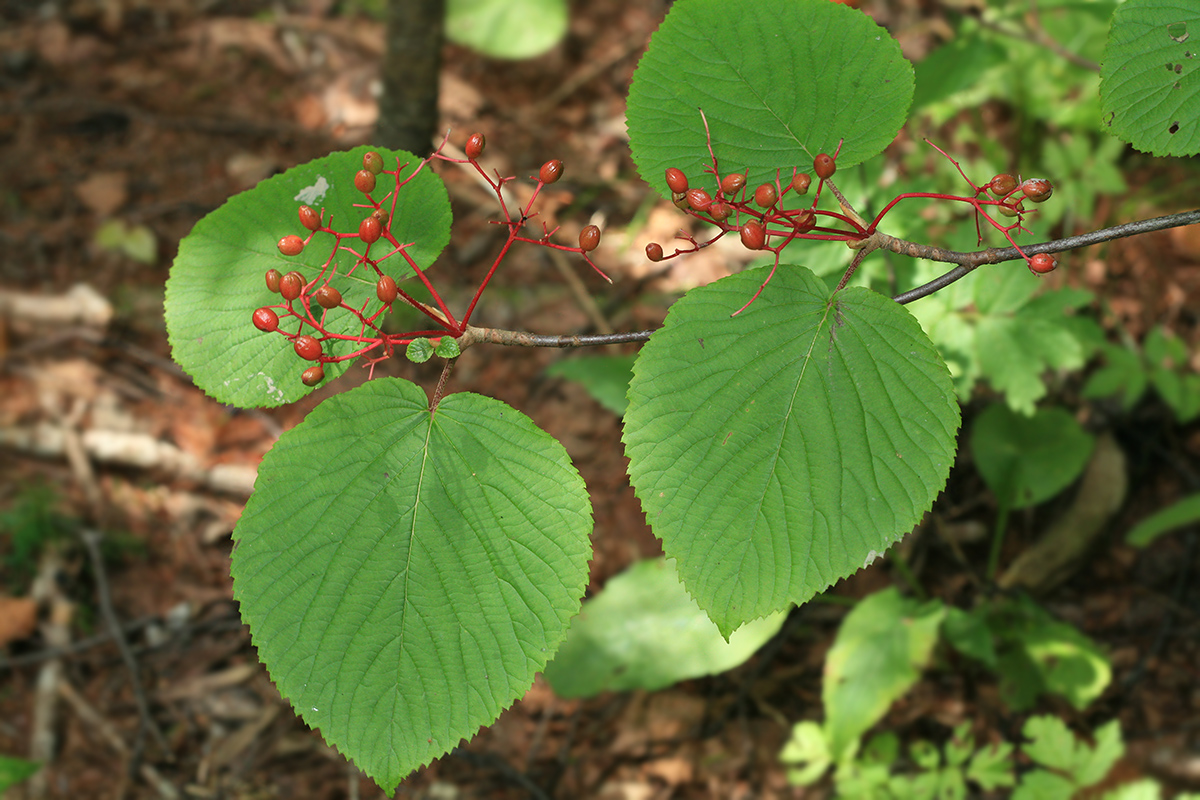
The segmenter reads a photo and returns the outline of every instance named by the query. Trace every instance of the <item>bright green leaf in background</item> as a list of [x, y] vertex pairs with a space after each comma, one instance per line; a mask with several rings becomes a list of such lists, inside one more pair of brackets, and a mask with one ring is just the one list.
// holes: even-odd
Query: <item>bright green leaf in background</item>
[[993, 404], [985, 409], [976, 420], [971, 432], [970, 443], [977, 469], [1002, 505], [1010, 509], [1019, 509], [1038, 504], [1058, 494], [1081, 474], [1092, 452], [1094, 440], [1065, 409], [1054, 407], [1038, 410], [1031, 418], [1021, 415], [1000, 404]]
[[1200, 152], [1200, 5], [1193, 0], [1130, 0], [1116, 9], [1101, 71], [1102, 122], [1115, 135], [1142, 151], [1161, 156], [1188, 156]]
[[118, 253], [142, 264], [153, 265], [158, 259], [158, 245], [153, 231], [147, 225], [130, 225], [120, 219], [109, 219], [102, 223], [97, 230], [95, 236], [96, 245], [104, 249]]
[[41, 764], [22, 759], [0, 755], [0, 792], [18, 784], [32, 776], [41, 768]]
[[627, 406], [627, 392], [636, 356], [600, 356], [563, 359], [545, 369], [547, 375], [577, 381], [603, 406], [618, 416], [623, 416]]
[[1200, 522], [1200, 494], [1193, 494], [1139, 522], [1127, 535], [1126, 542], [1136, 547], [1145, 547], [1162, 535], [1182, 527]]
[[487, 56], [508, 59], [523, 59], [540, 55], [559, 42], [567, 30], [568, 10], [565, 0], [447, 0], [445, 34], [451, 41], [470, 47]]
[[625, 572], [611, 579], [597, 596], [584, 603], [581, 613], [573, 620], [565, 642], [545, 670], [545, 676], [558, 695], [565, 697], [590, 697], [607, 690], [658, 689], [689, 678], [722, 672], [742, 664], [781, 628], [787, 612], [782, 612], [749, 622], [733, 634], [727, 642], [706, 615], [686, 593], [671, 562], [659, 558], [638, 562]]
[[857, 164], [884, 150], [904, 124], [913, 89], [913, 72], [892, 36], [860, 11], [823, 0], [760, 0], [731, 7], [725, 0], [690, 0], [676, 4], [653, 37], [630, 86], [627, 113], [632, 154], [642, 178], [668, 197], [664, 175], [666, 167], [679, 167], [694, 184], [715, 188], [714, 179], [702, 171], [711, 166], [700, 110], [706, 115], [722, 174], [749, 168], [749, 185], [776, 178], [776, 169], [810, 171], [813, 157], [821, 152], [833, 153], [840, 139], [845, 139], [838, 162], [842, 168]]
[[1026, 721], [1021, 734], [1030, 741], [1022, 748], [1025, 755], [1040, 765], [1054, 770], [1069, 778], [1076, 788], [1084, 788], [1101, 782], [1124, 751], [1119, 722], [1114, 719], [1094, 731], [1094, 747], [1077, 739], [1060, 718], [1046, 715], [1032, 717]]
[[931, 657], [945, 609], [940, 600], [925, 603], [902, 597], [893, 587], [863, 599], [844, 620], [826, 660], [822, 693], [826, 714], [825, 728], [830, 751], [836, 759], [887, 712], [892, 703], [912, 687]]
[[[260, 332], [251, 322], [254, 309], [282, 302], [264, 286], [266, 270], [296, 271], [313, 280], [333, 249], [333, 236], [319, 233], [299, 257], [281, 256], [276, 243], [287, 234], [307, 234], [296, 214], [301, 203], [326, 212], [336, 231], [356, 231], [366, 211], [353, 205], [365, 200], [352, 184], [368, 146], [319, 158], [266, 180], [231, 199], [199, 221], [181, 243], [166, 286], [165, 313], [172, 356], [202, 390], [220, 402], [242, 407], [279, 406], [296, 400], [312, 391], [299, 380], [308, 363], [300, 359], [285, 336]], [[398, 242], [415, 244], [407, 250], [416, 263], [427, 269], [449, 240], [451, 214], [448, 197], [440, 178], [427, 169], [401, 189], [391, 229]], [[342, 251], [335, 258], [340, 276], [332, 282], [349, 306], [359, 307], [368, 300], [375, 305], [375, 275], [359, 268], [350, 278], [345, 276], [356, 257]], [[337, 333], [359, 335], [361, 325], [351, 313], [331, 313], [327, 326]], [[407, 175], [419, 165], [421, 159], [405, 152], [376, 149], [389, 167], [408, 162]], [[412, 276], [412, 269], [398, 256], [392, 256], [380, 266], [398, 281]], [[325, 352], [334, 355], [351, 352], [358, 346], [345, 342], [326, 345]], [[331, 378], [341, 374], [351, 362], [325, 363], [325, 374]], [[373, 196], [379, 201], [386, 195], [389, 177], [383, 175]], [[280, 327], [294, 331], [295, 320], [284, 320]], [[358, 239], [344, 243], [361, 249]]]
[[413, 770], [456, 746], [524, 693], [565, 636], [586, 584], [592, 524], [587, 492], [563, 447], [519, 412], [493, 399], [465, 392], [446, 396], [432, 415], [422, 389], [400, 379], [378, 379], [320, 404], [301, 424], [284, 434], [262, 463], [255, 490], [236, 529], [232, 565], [235, 594], [263, 663], [300, 716], [388, 791]]
[[729, 316], [751, 297], [766, 275], [763, 269], [749, 270], [694, 290], [673, 305], [664, 324], [640, 352], [630, 387], [624, 434], [631, 479], [651, 525], [693, 596], [726, 636], [747, 621], [804, 602], [840, 578], [859, 570], [913, 528], [943, 486], [954, 458], [959, 414], [946, 368], [931, 343], [903, 306], [861, 287], [832, 294], [823, 282], [804, 267], [783, 265], [760, 297], [736, 318]]

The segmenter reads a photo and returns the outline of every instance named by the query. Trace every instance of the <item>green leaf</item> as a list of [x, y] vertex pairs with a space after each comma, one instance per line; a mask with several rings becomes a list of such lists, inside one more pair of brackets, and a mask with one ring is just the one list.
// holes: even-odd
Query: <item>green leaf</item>
[[41, 768], [42, 764], [23, 759], [0, 755], [0, 793], [26, 780], [37, 772]]
[[1029, 708], [1039, 693], [1046, 692], [1062, 695], [1078, 710], [1083, 710], [1102, 693], [1111, 681], [1111, 666], [1095, 644], [1074, 627], [1058, 621], [1030, 599], [1022, 597], [994, 605], [989, 611], [988, 622], [995, 639], [999, 658], [997, 670], [1001, 677], [1001, 694], [1010, 707], [1019, 711]]
[[781, 266], [764, 293], [739, 316], [729, 317], [753, 295], [767, 273], [756, 268], [691, 291], [671, 308], [663, 327], [652, 336], [636, 361], [623, 428], [632, 482], [667, 556], [676, 558], [684, 584], [726, 636], [746, 621], [802, 603], [882, 553], [920, 519], [944, 484], [954, 456], [959, 413], [946, 367], [905, 307], [861, 287], [832, 294], [822, 281], [803, 267]]
[[1005, 63], [1009, 53], [996, 42], [977, 33], [959, 36], [930, 53], [915, 66], [915, 88], [912, 105], [914, 111], [932, 103], [943, 100], [958, 92], [973, 88], [983, 74], [995, 66]]
[[1100, 89], [1102, 105], [1102, 120], [1112, 133], [1142, 151], [1161, 156], [1185, 156], [1200, 153], [1200, 30], [1200, 8], [1191, 0], [1129, 0], [1115, 11], [1102, 65]]
[[1064, 408], [1053, 407], [1039, 410], [1031, 417], [1023, 416], [1000, 404], [993, 404], [985, 409], [976, 420], [971, 433], [970, 444], [978, 470], [1001, 504], [1015, 510], [1038, 504], [1056, 495], [1073, 482], [1085, 468], [1095, 441]]
[[1100, 346], [1100, 350], [1106, 362], [1104, 366], [1092, 373], [1082, 391], [1083, 396], [1088, 399], [1119, 396], [1122, 407], [1127, 412], [1131, 410], [1144, 393], [1147, 385], [1147, 378], [1145, 368], [1139, 355], [1127, 348], [1106, 343]]
[[563, 697], [590, 697], [607, 690], [659, 689], [685, 679], [723, 672], [743, 663], [780, 630], [787, 613], [782, 612], [749, 622], [733, 634], [728, 642], [684, 590], [673, 565], [661, 558], [637, 562], [630, 569], [610, 580], [598, 595], [584, 603], [556, 657], [547, 665], [544, 675], [557, 694]]
[[125, 221], [118, 219], [110, 219], [101, 224], [95, 235], [96, 244], [101, 248], [122, 254], [137, 262], [152, 266], [157, 260], [158, 256], [156, 239], [152, 230], [146, 225], [128, 225]]
[[563, 447], [519, 412], [494, 399], [462, 392], [445, 397], [432, 415], [422, 389], [400, 379], [379, 379], [322, 402], [300, 425], [285, 433], [263, 460], [255, 490], [236, 530], [232, 566], [235, 594], [262, 659], [279, 689], [305, 720], [388, 791], [406, 775], [469, 737], [524, 693], [562, 640], [586, 585], [592, 525], [587, 492]]
[[542, 54], [558, 43], [566, 33], [568, 22], [568, 10], [565, 0], [447, 0], [445, 33], [448, 39], [476, 50], [489, 57], [509, 59], [526, 59]]
[[966, 770], [967, 779], [978, 784], [987, 792], [997, 788], [1012, 786], [1015, 781], [1013, 774], [1012, 759], [1013, 746], [1006, 742], [999, 742], [984, 747], [975, 752]]
[[986, 619], [981, 613], [965, 611], [952, 606], [947, 608], [947, 613], [942, 626], [942, 635], [949, 644], [959, 652], [982, 663], [992, 669], [996, 668], [996, 655], [991, 632], [986, 623]]
[[680, 168], [695, 185], [716, 185], [703, 171], [711, 167], [700, 110], [706, 116], [722, 174], [748, 169], [750, 186], [775, 178], [778, 169], [790, 178], [792, 166], [807, 171], [817, 153], [833, 153], [843, 138], [838, 168], [853, 166], [883, 151], [904, 124], [913, 89], [913, 71], [894, 39], [862, 12], [823, 0], [764, 0], [736, 5], [736, 13], [725, 0], [690, 0], [673, 6], [634, 73], [626, 108], [632, 153], [640, 175], [666, 197], [665, 168]]
[[[281, 256], [276, 244], [284, 235], [306, 233], [296, 215], [301, 203], [324, 210], [336, 231], [356, 231], [364, 210], [353, 205], [364, 201], [352, 182], [368, 146], [320, 158], [263, 181], [254, 188], [237, 195], [199, 221], [180, 246], [166, 286], [165, 315], [173, 358], [206, 393], [223, 403], [244, 407], [284, 405], [313, 391], [299, 380], [305, 366], [283, 335], [261, 333], [250, 321], [255, 308], [281, 303], [263, 284], [267, 269], [297, 270], [310, 280], [317, 277], [333, 249], [333, 236], [319, 233], [298, 257]], [[414, 244], [406, 250], [416, 263], [426, 269], [449, 241], [451, 214], [445, 186], [428, 168], [401, 189], [391, 225], [398, 242]], [[374, 277], [360, 268], [349, 278], [346, 274], [357, 258], [343, 250], [333, 258], [339, 272], [333, 283], [350, 307], [377, 306]], [[362, 325], [350, 313], [330, 314], [328, 327], [336, 333], [358, 336]], [[403, 175], [411, 174], [421, 160], [408, 153], [375, 148], [389, 165], [410, 163]], [[382, 262], [381, 268], [398, 280], [412, 275], [412, 270], [397, 254]], [[337, 356], [356, 351], [358, 344], [326, 342], [325, 353]], [[325, 363], [327, 378], [338, 376], [350, 365], [350, 361]], [[381, 201], [387, 193], [384, 180], [372, 196]], [[280, 325], [295, 332], [295, 320]], [[342, 245], [361, 247], [356, 238]]]
[[424, 363], [430, 360], [434, 356], [435, 349], [430, 339], [424, 337], [420, 337], [410, 342], [406, 348], [406, 358], [414, 363]]
[[1200, 494], [1194, 494], [1167, 507], [1138, 523], [1127, 535], [1126, 540], [1128, 544], [1137, 547], [1146, 547], [1160, 536], [1181, 527], [1200, 522]]
[[[1131, 783], [1124, 784], [1104, 794], [1100, 800], [1159, 800], [1162, 796], [1162, 788], [1157, 781], [1151, 778], [1145, 778]], [[1188, 795], [1175, 795], [1176, 800], [1188, 800]]]
[[461, 349], [457, 342], [457, 340], [449, 336], [442, 336], [434, 350], [434, 354], [441, 358], [451, 359], [456, 358], [461, 355]]
[[938, 601], [923, 603], [901, 597], [893, 587], [862, 600], [844, 620], [826, 660], [822, 695], [826, 713], [825, 727], [831, 753], [836, 758], [887, 712], [892, 703], [911, 688], [930, 659], [938, 637], [938, 630], [946, 608]]
[[619, 417], [624, 414], [628, 404], [627, 393], [636, 356], [608, 356], [604, 357], [585, 357], [565, 359], [557, 362], [546, 369], [546, 375], [577, 381], [603, 406]]
[[1020, 783], [1012, 794], [1012, 800], [1060, 800], [1073, 797], [1075, 786], [1072, 781], [1060, 775], [1044, 770], [1034, 770], [1024, 774]]
[[1067, 775], [1077, 788], [1086, 788], [1101, 781], [1124, 752], [1124, 748], [1118, 720], [1113, 720], [1096, 730], [1094, 735], [1095, 747], [1090, 746], [1078, 740], [1058, 717], [1044, 715], [1032, 717], [1026, 721], [1022, 731], [1025, 738], [1032, 740], [1023, 749], [1025, 755], [1037, 763]]
[[780, 754], [780, 760], [788, 769], [788, 779], [791, 784], [805, 786], [810, 785], [820, 779], [833, 761], [827, 745], [824, 731], [820, 725], [813, 721], [802, 721], [795, 724], [790, 737]]

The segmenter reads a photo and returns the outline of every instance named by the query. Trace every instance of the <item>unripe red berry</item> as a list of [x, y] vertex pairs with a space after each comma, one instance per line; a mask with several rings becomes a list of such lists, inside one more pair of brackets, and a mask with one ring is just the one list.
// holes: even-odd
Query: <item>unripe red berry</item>
[[379, 221], [382, 227], [386, 227], [390, 218], [389, 214], [381, 209], [375, 209], [370, 216], [371, 216]]
[[987, 188], [992, 194], [998, 198], [1004, 197], [1014, 191], [1017, 187], [1017, 181], [1012, 175], [1003, 173], [994, 176], [987, 186]]
[[829, 178], [836, 172], [836, 164], [833, 158], [827, 154], [821, 153], [814, 157], [813, 168], [818, 177], [824, 180]]
[[600, 241], [601, 235], [600, 229], [594, 225], [588, 225], [582, 229], [579, 235], [579, 248], [585, 252], [589, 252], [596, 249]]
[[1053, 190], [1051, 183], [1045, 179], [1028, 179], [1021, 184], [1020, 188], [1025, 195], [1031, 202], [1038, 203], [1043, 202], [1051, 197]]
[[564, 166], [562, 160], [554, 159], [544, 163], [539, 171], [539, 180], [544, 184], [552, 184], [558, 181], [562, 176]]
[[301, 379], [303, 384], [310, 387], [315, 386], [324, 380], [325, 376], [322, 364], [317, 364], [306, 369], [302, 372]]
[[265, 282], [268, 290], [274, 293], [278, 293], [280, 290], [280, 282], [283, 275], [276, 269], [269, 269], [265, 275]]
[[997, 207], [1001, 215], [1011, 218], [1018, 216], [1020, 209], [1019, 205], [1011, 205], [1007, 203], [1000, 203]]
[[773, 183], [764, 183], [755, 190], [754, 197], [755, 203], [764, 208], [769, 208], [775, 205], [778, 200], [778, 190]]
[[723, 178], [721, 182], [721, 191], [727, 196], [732, 197], [736, 195], [745, 187], [746, 179], [744, 175], [740, 173], [731, 173]]
[[299, 206], [298, 214], [301, 224], [307, 229], [311, 231], [316, 231], [322, 226], [320, 214], [310, 207], [306, 205]]
[[667, 184], [670, 189], [673, 193], [683, 193], [687, 192], [689, 185], [686, 175], [679, 169], [672, 167], [666, 169], [665, 175]]
[[253, 314], [253, 323], [255, 327], [264, 332], [272, 332], [277, 331], [279, 322], [277, 313], [272, 309], [263, 307], [256, 310]]
[[485, 148], [486, 142], [484, 135], [478, 132], [471, 135], [468, 139], [464, 147], [464, 151], [467, 157], [473, 160], [479, 158]]
[[288, 235], [280, 239], [277, 245], [280, 252], [286, 256], [292, 256], [299, 255], [304, 249], [304, 241], [298, 235]]
[[664, 257], [664, 252], [662, 247], [660, 244], [652, 242], [647, 245], [645, 249], [648, 260], [652, 262], [660, 262]]
[[305, 284], [305, 280], [301, 274], [297, 272], [289, 272], [280, 279], [280, 292], [284, 299], [291, 301], [297, 299], [302, 292]]
[[322, 351], [321, 343], [312, 336], [303, 335], [296, 338], [293, 343], [294, 349], [297, 355], [306, 360], [314, 361], [321, 357]]
[[1043, 275], [1053, 271], [1057, 266], [1057, 260], [1050, 255], [1044, 253], [1033, 256], [1029, 261], [1029, 267], [1032, 272], [1036, 274]]
[[395, 280], [390, 276], [384, 275], [377, 281], [376, 291], [378, 299], [388, 305], [398, 297], [398, 290]]
[[319, 288], [313, 293], [313, 297], [321, 307], [328, 309], [339, 307], [342, 301], [342, 296], [339, 290], [330, 285], [326, 285]]
[[367, 244], [372, 244], [380, 239], [382, 232], [382, 228], [380, 220], [373, 216], [367, 216], [360, 222], [359, 233], [360, 238]]
[[743, 224], [740, 229], [740, 237], [743, 244], [746, 248], [753, 250], [758, 250], [763, 248], [765, 244], [766, 233], [764, 225], [756, 220], [750, 220]]
[[712, 205], [712, 198], [704, 189], [698, 188], [687, 190], [686, 195], [688, 205], [694, 210], [700, 212], [706, 211]]
[[798, 195], [802, 195], [806, 194], [811, 184], [811, 177], [806, 173], [796, 173], [791, 182], [791, 187]]
[[355, 188], [364, 194], [368, 194], [374, 190], [376, 186], [376, 178], [375, 174], [366, 169], [357, 171], [354, 180]]
[[733, 210], [731, 206], [727, 203], [714, 201], [708, 210], [709, 215], [716, 221], [722, 222], [730, 216]]
[[382, 172], [384, 164], [382, 157], [378, 152], [370, 151], [363, 155], [363, 169], [376, 176]]

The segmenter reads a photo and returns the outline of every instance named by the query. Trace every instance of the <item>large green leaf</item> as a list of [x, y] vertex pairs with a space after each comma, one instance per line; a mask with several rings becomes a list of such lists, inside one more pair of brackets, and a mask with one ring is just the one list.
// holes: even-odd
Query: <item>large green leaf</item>
[[1200, 152], [1200, 7], [1194, 0], [1130, 0], [1116, 9], [1103, 61], [1100, 87], [1103, 123], [1117, 136], [1140, 150], [1163, 156], [1186, 156]]
[[685, 679], [722, 672], [742, 664], [779, 630], [787, 613], [782, 612], [745, 624], [727, 641], [681, 586], [674, 565], [663, 559], [649, 559], [634, 564], [629, 570], [611, 579], [597, 596], [584, 603], [581, 613], [573, 620], [566, 640], [545, 671], [545, 677], [561, 697], [589, 697], [608, 690], [659, 689]]
[[675, 304], [636, 362], [623, 426], [632, 482], [667, 555], [676, 558], [684, 584], [726, 636], [747, 621], [800, 603], [867, 563], [912, 528], [943, 486], [954, 457], [959, 411], [946, 367], [917, 323], [903, 307], [864, 287], [833, 293], [806, 268], [784, 265], [760, 297], [736, 318], [729, 315], [749, 299], [766, 275], [762, 269], [746, 271], [692, 291]]
[[512, 59], [522, 59], [539, 55], [553, 47], [566, 33], [568, 22], [568, 10], [565, 0], [446, 0], [446, 37], [453, 41], [471, 47], [487, 56]]
[[1060, 493], [1083, 472], [1094, 446], [1094, 440], [1065, 409], [1054, 407], [1039, 410], [1032, 416], [1026, 417], [1001, 404], [992, 404], [980, 414], [972, 428], [970, 442], [978, 470], [1001, 504], [1014, 510], [1038, 504]]
[[[276, 244], [286, 234], [305, 234], [296, 212], [301, 203], [326, 211], [335, 230], [356, 232], [365, 211], [354, 206], [365, 201], [352, 182], [368, 146], [330, 155], [293, 168], [235, 196], [199, 221], [181, 243], [166, 286], [165, 315], [173, 358], [205, 392], [221, 402], [243, 407], [276, 406], [295, 401], [312, 390], [300, 381], [301, 371], [310, 364], [301, 360], [283, 335], [262, 333], [250, 322], [254, 309], [282, 302], [263, 283], [267, 269], [296, 270], [314, 279], [333, 250], [333, 236], [319, 233], [299, 257], [284, 257]], [[401, 243], [413, 242], [408, 252], [421, 267], [428, 267], [449, 241], [451, 214], [445, 186], [428, 168], [401, 189], [391, 231]], [[377, 307], [374, 276], [359, 268], [350, 278], [344, 275], [357, 259], [343, 250], [334, 257], [340, 276], [333, 281], [348, 305], [359, 307], [368, 302]], [[345, 310], [330, 315], [328, 327], [341, 334], [359, 334], [359, 322]], [[421, 160], [405, 152], [378, 149], [388, 166], [408, 162], [407, 176]], [[412, 269], [395, 255], [381, 266], [398, 281], [412, 275]], [[354, 352], [350, 344], [326, 345], [326, 352], [333, 355]], [[329, 379], [343, 372], [350, 362], [324, 366]], [[381, 200], [389, 192], [383, 175], [373, 196]], [[280, 324], [293, 333], [297, 326], [294, 319]]]
[[278, 442], [263, 460], [255, 490], [236, 529], [232, 568], [235, 593], [260, 655], [278, 687], [300, 715], [387, 790], [408, 773], [458, 744], [523, 694], [564, 637], [570, 617], [578, 610], [588, 573], [591, 520], [586, 489], [561, 445], [519, 412], [494, 399], [467, 393], [448, 395], [431, 416], [423, 390], [407, 381], [383, 378], [327, 400]]
[[920, 678], [920, 673], [930, 660], [946, 608], [940, 601], [920, 602], [902, 597], [894, 588], [874, 594], [860, 602], [844, 621], [826, 660], [822, 693], [826, 714], [825, 729], [830, 751], [836, 760], [887, 712], [888, 708]]
[[[706, 115], [722, 173], [749, 169], [750, 185], [776, 176], [776, 170], [808, 169], [818, 152], [833, 153], [840, 139], [845, 139], [838, 162], [841, 167], [856, 165], [885, 149], [903, 125], [913, 93], [913, 70], [894, 39], [862, 12], [823, 0], [762, 0], [732, 5], [724, 0], [688, 0], [675, 4], [651, 42], [634, 75], [626, 108], [632, 153], [642, 178], [666, 195], [665, 168], [678, 167], [697, 185], [710, 162], [700, 110]], [[702, 183], [716, 187], [710, 175]]]

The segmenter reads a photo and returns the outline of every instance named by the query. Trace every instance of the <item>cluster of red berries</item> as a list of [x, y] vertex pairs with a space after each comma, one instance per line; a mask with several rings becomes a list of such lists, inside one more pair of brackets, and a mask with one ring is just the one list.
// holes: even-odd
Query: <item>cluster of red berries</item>
[[[666, 168], [665, 178], [676, 206], [685, 212], [718, 226], [723, 234], [737, 229], [743, 245], [752, 250], [779, 250], [794, 238], [835, 238], [858, 237], [862, 227], [843, 214], [816, 210], [824, 183], [836, 172], [836, 152], [832, 156], [823, 152], [814, 158], [812, 169], [819, 181], [811, 206], [799, 209], [785, 209], [779, 204], [789, 191], [798, 196], [807, 195], [813, 179], [808, 173], [793, 169], [791, 179], [784, 184], [779, 177], [748, 190], [746, 173], [731, 172], [720, 177], [715, 163], [706, 171], [718, 178], [715, 196], [702, 188], [691, 188], [685, 174], [676, 167]], [[693, 251], [704, 245], [692, 241], [692, 247], [666, 255], [660, 243], [649, 243], [646, 248], [647, 258], [654, 262]], [[856, 228], [853, 232], [817, 225], [818, 215], [827, 215]], [[785, 241], [773, 247], [767, 246], [771, 237], [782, 237]]]
[[[257, 308], [252, 315], [253, 325], [263, 332], [284, 334], [300, 358], [315, 363], [302, 371], [302, 383], [313, 387], [325, 379], [324, 364], [367, 356], [370, 366], [391, 355], [396, 346], [410, 344], [417, 339], [461, 336], [484, 288], [512, 243], [521, 241], [578, 253], [603, 276], [588, 255], [600, 244], [600, 228], [590, 224], [580, 231], [578, 248], [551, 243], [553, 231], [545, 230], [540, 238], [521, 237], [520, 230], [533, 215], [532, 205], [543, 186], [555, 183], [563, 176], [564, 162], [555, 158], [541, 165], [533, 195], [515, 220], [509, 213], [501, 195], [501, 187], [513, 178], [490, 178], [478, 164], [486, 143], [483, 135], [475, 132], [464, 145], [465, 161], [441, 154], [446, 142], [403, 181], [400, 176], [407, 165], [398, 165], [395, 170], [386, 170], [382, 156], [373, 150], [363, 155], [363, 167], [354, 174], [354, 185], [367, 201], [359, 206], [370, 211], [358, 222], [357, 233], [336, 232], [325, 212], [301, 204], [297, 216], [307, 235], [286, 234], [277, 243], [280, 254], [290, 257], [301, 256], [319, 233], [334, 236], [334, 245], [316, 277], [309, 281], [302, 272], [271, 269], [265, 273], [266, 288], [283, 299], [279, 304]], [[468, 163], [480, 173], [496, 193], [510, 237], [481, 284], [461, 321], [455, 318], [425, 274], [405, 250], [409, 246], [394, 239], [390, 225], [397, 196], [405, 184], [432, 160]], [[351, 251], [358, 257], [346, 276], [361, 268], [375, 272], [378, 307], [369, 310], [370, 300], [359, 307], [350, 306], [332, 283], [337, 274], [333, 256], [340, 251]], [[438, 328], [389, 335], [381, 329], [381, 318], [398, 298], [424, 313]], [[395, 255], [403, 259], [430, 292], [436, 308], [421, 303], [398, 287], [395, 277], [384, 272], [380, 264]], [[356, 317], [358, 333], [349, 335], [332, 332], [327, 324], [329, 314], [340, 311]], [[381, 202], [373, 198], [381, 175], [392, 176], [394, 185]], [[355, 346], [352, 353], [334, 356], [327, 351], [331, 340], [349, 341]], [[293, 332], [280, 329], [289, 318], [299, 323]], [[362, 246], [360, 252], [350, 240], [357, 238]]]
[[[1012, 174], [1002, 173], [994, 176], [991, 181], [981, 187], [977, 187], [976, 197], [985, 192], [996, 198], [999, 213], [1010, 218], [1018, 218], [1027, 210], [1022, 206], [1025, 200], [1035, 203], [1043, 203], [1053, 195], [1053, 188], [1049, 180], [1038, 178], [1028, 179], [1019, 182]], [[1052, 256], [1044, 253], [1025, 258], [1030, 269], [1034, 274], [1043, 275], [1055, 270], [1058, 261]]]

